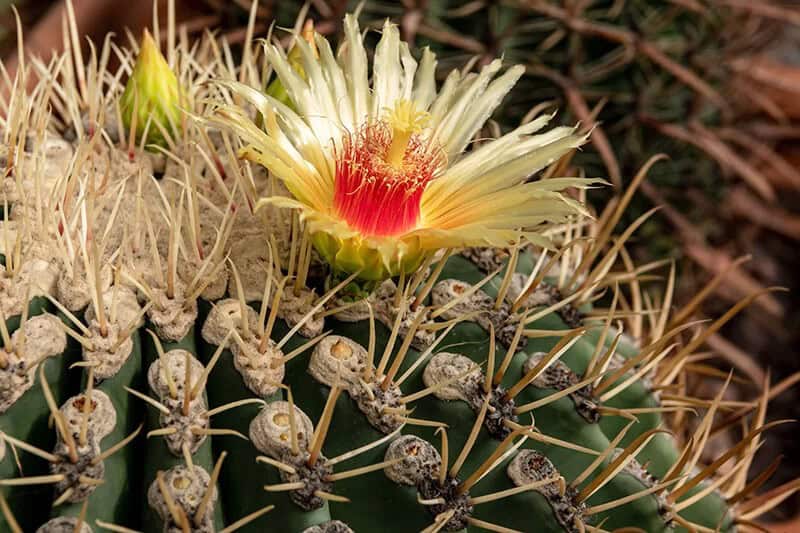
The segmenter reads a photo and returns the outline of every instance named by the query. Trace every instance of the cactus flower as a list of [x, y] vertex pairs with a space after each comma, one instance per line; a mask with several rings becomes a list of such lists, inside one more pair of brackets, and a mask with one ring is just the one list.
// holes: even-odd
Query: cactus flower
[[120, 101], [122, 116], [125, 127], [128, 131], [135, 126], [137, 140], [140, 140], [145, 131], [147, 136], [145, 143], [166, 146], [166, 141], [161, 128], [174, 137], [179, 130], [181, 122], [181, 90], [178, 80], [149, 32], [145, 30], [137, 59]]
[[540, 116], [503, 136], [471, 149], [469, 144], [525, 70], [517, 65], [501, 73], [501, 60], [494, 60], [474, 75], [452, 71], [438, 91], [434, 75], [437, 60], [426, 48], [418, 64], [394, 24], [386, 22], [373, 60], [371, 85], [367, 55], [355, 17], [345, 18], [345, 41], [336, 55], [325, 38], [315, 34], [316, 51], [299, 35], [294, 43], [304, 75], [300, 75], [284, 52], [275, 46], [265, 45], [266, 56], [292, 101], [293, 108], [257, 90], [236, 82], [221, 82], [250, 102], [262, 115], [259, 128], [240, 107], [224, 105], [216, 109], [213, 121], [234, 131], [245, 145], [239, 156], [263, 165], [284, 183], [295, 198], [267, 197], [258, 202], [299, 210], [317, 250], [337, 271], [360, 272], [363, 280], [379, 280], [416, 269], [427, 255], [439, 249], [472, 246], [506, 246], [522, 238], [546, 246], [543, 230], [583, 210], [579, 203], [559, 193], [563, 188], [587, 186], [587, 179], [564, 178], [530, 181], [531, 176], [586, 140], [571, 127], [559, 127], [540, 133], [552, 116]]

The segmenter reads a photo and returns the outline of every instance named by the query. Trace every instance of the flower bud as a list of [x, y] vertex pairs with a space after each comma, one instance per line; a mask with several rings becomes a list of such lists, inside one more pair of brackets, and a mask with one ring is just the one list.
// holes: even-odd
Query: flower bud
[[149, 32], [145, 31], [139, 54], [120, 101], [123, 121], [126, 128], [130, 133], [131, 128], [135, 128], [136, 137], [139, 142], [146, 131], [145, 145], [167, 146], [163, 130], [174, 138], [179, 132], [181, 125], [182, 92], [177, 78], [159, 49]]

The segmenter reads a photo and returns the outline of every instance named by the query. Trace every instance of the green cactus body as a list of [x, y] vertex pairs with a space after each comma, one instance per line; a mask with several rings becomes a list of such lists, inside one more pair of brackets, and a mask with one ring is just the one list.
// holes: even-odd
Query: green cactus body
[[[134, 466], [141, 456], [143, 451], [139, 441], [102, 460], [102, 484], [95, 487], [80, 482], [73, 486], [68, 485], [62, 490], [57, 486], [55, 498], [62, 496], [69, 488], [92, 490], [90, 498], [81, 498], [74, 502], [67, 502], [52, 509], [54, 516], [77, 516], [81, 514], [84, 501], [89, 503], [85, 512], [86, 518], [91, 524], [98, 520], [113, 523], [121, 522], [138, 523], [137, 511], [127, 502], [137, 498], [136, 488], [141, 481], [140, 472]], [[110, 410], [114, 413], [113, 427], [97, 442], [100, 450], [105, 450], [120, 442], [138, 429], [143, 419], [144, 409], [126, 392], [125, 387], [138, 388], [142, 377], [142, 363], [141, 346], [138, 334], [132, 337], [130, 352], [125, 361], [114, 375], [93, 386], [95, 390], [106, 396]], [[75, 411], [81, 413], [81, 406], [86, 400], [85, 393], [67, 401], [75, 403]], [[91, 447], [93, 438], [94, 420], [90, 418], [88, 441]], [[71, 422], [69, 431], [73, 431], [78, 424]], [[80, 437], [73, 435], [80, 447]], [[88, 460], [97, 456], [93, 451]], [[87, 470], [83, 475], [92, 477]]]
[[[51, 448], [54, 442], [52, 434], [48, 427], [49, 408], [42, 390], [42, 378], [50, 384], [55, 401], [63, 401], [70, 395], [76, 384], [68, 379], [67, 368], [76, 359], [74, 347], [68, 348], [67, 341], [55, 323], [59, 320], [51, 315], [40, 316], [48, 307], [45, 299], [37, 297], [30, 301], [26, 314], [29, 318], [18, 315], [6, 320], [5, 329], [11, 336], [11, 346], [4, 346], [6, 394], [10, 394], [0, 414], [0, 432], [22, 441], [44, 449]], [[11, 442], [4, 442], [2, 457], [0, 461], [0, 478], [9, 479], [23, 475], [34, 476], [47, 474], [47, 462], [40, 457], [19, 452]], [[45, 501], [49, 496], [49, 488], [41, 485], [16, 487], [0, 487], [10, 506], [19, 507], [25, 510], [18, 518], [23, 526], [30, 527], [38, 520], [40, 510], [25, 504], [30, 501]], [[53, 336], [53, 344], [48, 346], [36, 341], [31, 344], [24, 341], [19, 326], [24, 319], [26, 326], [25, 331], [30, 334], [31, 328], [48, 329]], [[8, 526], [4, 516], [0, 521], [0, 527]], [[43, 370], [40, 375], [37, 371], [37, 361]]]
[[[207, 393], [201, 381], [203, 366], [197, 359], [197, 350], [194, 327], [186, 336], [178, 341], [159, 341], [160, 347], [156, 346], [153, 336], [146, 339], [143, 359], [146, 370], [146, 389], [150, 397], [157, 399], [162, 406], [169, 406], [166, 411], [147, 403], [146, 428], [147, 434], [176, 428], [176, 434], [148, 438], [144, 452], [145, 461], [141, 486], [146, 492], [138, 497], [150, 503], [145, 509], [142, 530], [153, 531], [161, 530], [165, 521], [165, 509], [152, 506], [151, 498], [159, 498], [158, 477], [175, 468], [173, 480], [175, 491], [190, 502], [194, 512], [191, 517], [197, 527], [212, 527], [220, 530], [224, 525], [222, 509], [216, 489], [208, 498], [205, 508], [198, 511], [211, 481], [210, 477], [215, 465], [210, 437], [192, 433], [192, 427], [196, 430], [208, 429], [210, 420], [207, 414]], [[177, 395], [172, 398], [163, 369], [168, 365], [177, 369], [170, 374]], [[193, 470], [185, 464], [187, 455], [191, 458]], [[198, 394], [193, 397], [192, 393], [197, 386]], [[190, 370], [187, 374], [185, 370], [188, 361]], [[187, 395], [190, 401], [183, 403]]]

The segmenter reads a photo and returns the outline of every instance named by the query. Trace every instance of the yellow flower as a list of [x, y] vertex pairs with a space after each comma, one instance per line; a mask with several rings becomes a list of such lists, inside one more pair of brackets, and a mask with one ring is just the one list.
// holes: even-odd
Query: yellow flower
[[212, 121], [237, 133], [245, 145], [239, 156], [261, 164], [285, 183], [295, 198], [271, 197], [260, 199], [259, 205], [269, 204], [299, 210], [318, 251], [335, 269], [351, 273], [361, 270], [361, 279], [378, 280], [416, 269], [425, 257], [439, 249], [472, 246], [506, 246], [522, 238], [546, 246], [542, 231], [583, 211], [581, 204], [558, 193], [566, 187], [586, 187], [591, 181], [571, 177], [529, 181], [531, 176], [584, 142], [586, 137], [565, 126], [538, 133], [553, 116], [541, 116], [497, 139], [468, 151], [470, 142], [525, 70], [517, 65], [500, 74], [501, 60], [493, 61], [476, 74], [451, 73], [438, 91], [434, 77], [436, 58], [426, 48], [418, 64], [406, 43], [400, 41], [397, 27], [387, 21], [377, 46], [370, 85], [367, 56], [356, 19], [345, 17], [345, 41], [335, 56], [327, 40], [315, 34], [316, 50], [300, 37], [294, 39], [303, 74], [291, 66], [283, 50], [265, 44], [265, 53], [293, 104], [292, 108], [248, 86], [233, 82], [221, 82], [251, 103], [263, 116], [263, 128], [257, 127], [241, 108], [223, 105], [216, 109]]

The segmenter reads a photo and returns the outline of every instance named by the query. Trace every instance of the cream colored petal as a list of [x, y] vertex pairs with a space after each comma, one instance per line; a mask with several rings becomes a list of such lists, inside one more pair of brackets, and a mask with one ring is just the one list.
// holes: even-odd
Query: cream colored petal
[[219, 81], [218, 84], [227, 87], [253, 104], [266, 118], [271, 112], [276, 114], [279, 127], [282, 135], [277, 136], [279, 141], [283, 144], [284, 140], [289, 143], [302, 155], [302, 159], [313, 165], [322, 178], [332, 187], [335, 173], [334, 163], [330, 147], [321, 144], [318, 138], [307, 123], [291, 109], [277, 100], [249, 86], [234, 81]]
[[[331, 201], [333, 194], [333, 179], [327, 179], [317, 171], [316, 167], [293, 150], [293, 145], [284, 139], [283, 144], [263, 130], [256, 127], [240, 108], [229, 106], [217, 109], [210, 122], [228, 128], [238, 135], [241, 141], [249, 146], [241, 151], [241, 155], [261, 164], [275, 173], [299, 198], [303, 198], [315, 205], [325, 205]], [[265, 117], [265, 125], [268, 131], [276, 132], [275, 116], [271, 109], [267, 109]]]
[[307, 83], [293, 67], [288, 61], [284, 50], [276, 46], [264, 43], [263, 50], [269, 64], [280, 81], [301, 116], [304, 116], [311, 111], [315, 112], [319, 111], [317, 104], [311, 97], [310, 91]]
[[400, 58], [403, 69], [403, 74], [400, 98], [407, 100], [411, 100], [413, 96], [414, 81], [418, 65], [416, 61], [411, 54], [407, 42], [400, 42]]
[[432, 102], [429, 111], [431, 118], [431, 126], [438, 124], [445, 115], [451, 103], [462, 80], [460, 72], [456, 70], [452, 70], [448, 75], [438, 93]]
[[[467, 77], [471, 80], [468, 85], [463, 85], [460, 91], [456, 91], [456, 98], [452, 101], [446, 114], [436, 123], [432, 137], [447, 150], [449, 146], [449, 141], [453, 132], [458, 130], [459, 124], [468, 119], [470, 113], [470, 109], [487, 87], [490, 81], [499, 70], [502, 64], [501, 60], [497, 59], [482, 68], [479, 75]], [[448, 152], [448, 156], [452, 159], [452, 155]]]
[[454, 248], [480, 246], [488, 246], [505, 247], [520, 242], [523, 238], [536, 245], [552, 249], [552, 243], [545, 237], [537, 233], [518, 230], [514, 229], [502, 230], [491, 229], [479, 224], [448, 230], [444, 230], [433, 228], [420, 229], [406, 235], [403, 239], [417, 238], [420, 248], [432, 250], [444, 248]]
[[569, 151], [582, 145], [587, 140], [585, 136], [567, 135], [557, 140], [512, 160], [504, 161], [501, 165], [491, 168], [480, 174], [466, 172], [458, 175], [447, 172], [430, 184], [423, 195], [421, 206], [422, 211], [433, 218], [458, 207], [458, 203], [474, 201], [485, 195], [517, 184], [549, 165]]
[[291, 193], [303, 204], [316, 209], [320, 209], [330, 204], [331, 198], [327, 196], [326, 191], [320, 188], [311, 175], [298, 170], [298, 167], [293, 167], [285, 164], [279, 159], [268, 152], [260, 152], [251, 145], [239, 151], [240, 157], [256, 162], [269, 169], [274, 176], [283, 181]]
[[[285, 116], [278, 115], [270, 110], [264, 115], [264, 127], [269, 133], [271, 138], [275, 139], [288, 154], [290, 158], [286, 163], [295, 165], [309, 164], [314, 167], [322, 183], [328, 188], [333, 189], [335, 175], [335, 165], [329, 150], [320, 146], [315, 136], [309, 132], [302, 121], [297, 121], [297, 125], [303, 129], [296, 129], [291, 127]], [[292, 134], [291, 138], [287, 133]]]
[[524, 138], [518, 143], [510, 146], [507, 152], [509, 159], [520, 157], [527, 155], [534, 151], [574, 134], [577, 130], [577, 126], [573, 127], [565, 126], [558, 126], [550, 129], [542, 133]]
[[478, 176], [488, 173], [491, 169], [502, 165], [519, 155], [515, 153], [519, 150], [516, 148], [533, 134], [547, 125], [555, 114], [551, 114], [540, 116], [502, 136], [494, 140], [485, 143], [465, 154], [456, 161], [451, 163], [447, 171], [447, 180], [457, 180], [468, 181], [469, 176]]
[[568, 188], [584, 189], [595, 188], [594, 186], [599, 185], [607, 186], [611, 184], [602, 178], [560, 177], [558, 178], [551, 178], [543, 180], [538, 180], [527, 185], [545, 191], [562, 191]]
[[457, 207], [432, 217], [426, 213], [422, 214], [421, 225], [446, 229], [476, 223], [480, 223], [495, 227], [502, 225], [509, 228], [533, 225], [543, 220], [561, 221], [564, 216], [585, 212], [580, 205], [556, 192], [541, 190], [526, 184], [482, 196], [481, 198], [466, 202], [459, 202]]
[[334, 56], [328, 40], [319, 34], [315, 34], [315, 40], [317, 48], [319, 51], [319, 60], [327, 83], [333, 96], [340, 120], [344, 128], [349, 131], [354, 132], [359, 125], [355, 122], [353, 114], [353, 105], [350, 99], [350, 94], [348, 90], [347, 81], [343, 71]]
[[256, 205], [256, 210], [268, 205], [286, 209], [294, 209], [299, 212], [301, 220], [306, 223], [308, 229], [312, 234], [319, 231], [332, 234], [339, 238], [345, 239], [358, 236], [358, 232], [350, 229], [347, 224], [331, 215], [326, 212], [318, 210], [300, 201], [290, 198], [279, 196], [273, 196], [260, 199]]
[[[236, 133], [243, 144], [247, 144], [257, 147], [258, 152], [265, 153], [286, 165], [292, 166], [302, 170], [315, 173], [316, 169], [304, 159], [300, 158], [299, 164], [295, 165], [298, 159], [284, 149], [278, 141], [270, 136], [263, 130], [256, 127], [249, 118], [245, 116], [239, 107], [226, 107], [217, 109], [213, 118], [210, 122], [215, 125], [224, 126]], [[291, 143], [286, 146], [291, 149]]]
[[304, 39], [299, 36], [295, 36], [295, 45], [300, 52], [302, 60], [302, 64], [306, 77], [311, 96], [325, 117], [333, 121], [337, 130], [341, 130], [342, 126], [342, 122], [340, 118], [335, 96], [332, 92], [327, 79], [323, 72], [322, 63], [312, 51], [310, 46]]
[[268, 60], [278, 76], [297, 110], [299, 115], [309, 126], [314, 133], [320, 145], [325, 146], [329, 145], [332, 139], [341, 137], [342, 128], [337, 115], [332, 115], [332, 105], [330, 100], [321, 100], [315, 92], [327, 92], [327, 86], [319, 91], [314, 91], [310, 85], [301, 77], [295, 71], [287, 61], [284, 52], [275, 46], [265, 46], [264, 50]]
[[518, 184], [556, 161], [568, 152], [581, 146], [585, 143], [588, 136], [568, 135], [548, 144], [524, 154], [498, 167], [479, 179], [474, 179], [466, 186], [459, 189], [466, 199], [476, 199], [489, 192], [502, 189], [511, 185]]
[[382, 117], [386, 109], [393, 108], [396, 100], [401, 97], [402, 83], [402, 68], [400, 60], [400, 40], [398, 27], [387, 20], [383, 25], [382, 36], [377, 45], [373, 65], [373, 87], [371, 117], [376, 118]]
[[344, 21], [345, 41], [340, 51], [343, 70], [346, 74], [347, 82], [353, 109], [353, 118], [355, 123], [361, 124], [369, 117], [370, 100], [367, 56], [357, 20], [353, 15], [347, 14]]
[[412, 93], [412, 98], [421, 110], [427, 110], [431, 104], [436, 94], [436, 85], [435, 74], [437, 62], [435, 54], [431, 52], [429, 48], [425, 46], [417, 73], [414, 80], [414, 85]]
[[[229, 107], [216, 110], [216, 124], [234, 131], [247, 147], [240, 151], [240, 155], [260, 164], [273, 171], [278, 178], [284, 181], [293, 193], [317, 206], [325, 205], [331, 201], [333, 196], [333, 181], [321, 175], [313, 165], [303, 157], [298, 157], [296, 152], [286, 151], [293, 146], [289, 142], [283, 146], [263, 131], [255, 126], [249, 118], [243, 115], [241, 108]], [[271, 121], [269, 117], [275, 117], [269, 112], [265, 121], [268, 126]]]
[[268, 97], [270, 103], [274, 105], [278, 122], [282, 131], [299, 152], [303, 155], [303, 158], [310, 162], [317, 170], [332, 186], [335, 174], [335, 163], [333, 157], [333, 143], [329, 142], [326, 144], [317, 137], [309, 125], [298, 116], [290, 109], [275, 99]]
[[440, 134], [439, 139], [449, 159], [453, 162], [461, 154], [476, 133], [486, 122], [503, 99], [518, 81], [524, 71], [524, 67], [518, 65], [512, 68], [488, 85], [486, 89], [480, 96], [468, 94], [464, 98], [469, 99], [468, 106], [463, 113], [454, 112], [452, 122], [449, 115], [443, 122], [443, 128], [452, 127], [445, 137]]

